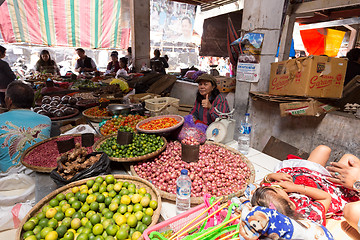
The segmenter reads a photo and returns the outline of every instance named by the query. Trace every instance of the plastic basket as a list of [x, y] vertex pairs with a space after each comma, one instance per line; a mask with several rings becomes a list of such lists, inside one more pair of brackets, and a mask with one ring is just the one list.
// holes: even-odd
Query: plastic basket
[[[178, 231], [179, 230], [192, 220], [197, 217], [200, 213], [206, 209], [206, 206], [204, 202], [203, 204], [199, 205], [196, 207], [192, 208], [187, 211], [183, 213], [151, 227], [146, 229], [143, 234], [144, 239], [146, 240], [150, 240], [149, 236], [151, 232], [158, 231], [156, 232], [163, 233], [172, 229], [173, 233]], [[204, 215], [202, 216], [189, 226], [193, 226], [207, 216], [206, 214], [202, 214]]]
[[150, 111], [152, 116], [166, 115], [173, 114], [178, 114], [179, 104], [180, 100], [176, 98], [168, 97], [155, 98], [157, 97], [154, 98], [145, 100], [145, 108], [149, 111]]

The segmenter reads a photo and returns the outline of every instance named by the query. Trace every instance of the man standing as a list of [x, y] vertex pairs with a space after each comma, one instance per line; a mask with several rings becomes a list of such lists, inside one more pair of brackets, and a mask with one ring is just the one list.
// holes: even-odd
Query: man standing
[[2, 60], [6, 55], [6, 48], [5, 48], [2, 46], [0, 46], [0, 102], [3, 108], [4, 106], [5, 108], [5, 92], [8, 85], [8, 84], [16, 79], [16, 77], [12, 70], [11, 69], [8, 63]]
[[30, 110], [31, 107], [34, 100], [34, 93], [31, 87], [21, 81], [14, 81], [8, 85], [5, 96], [5, 101], [6, 105], [9, 110], [8, 112], [0, 114], [0, 175], [6, 175], [25, 172], [26, 168], [20, 164], [20, 160], [21, 156], [26, 150], [29, 147], [40, 141], [47, 139], [50, 135], [51, 121], [49, 117], [38, 114]]
[[87, 57], [85, 53], [85, 50], [81, 48], [77, 48], [76, 51], [79, 57], [75, 65], [75, 71], [78, 72], [89, 72], [96, 71], [97, 69], [97, 67], [95, 63], [92, 58]]

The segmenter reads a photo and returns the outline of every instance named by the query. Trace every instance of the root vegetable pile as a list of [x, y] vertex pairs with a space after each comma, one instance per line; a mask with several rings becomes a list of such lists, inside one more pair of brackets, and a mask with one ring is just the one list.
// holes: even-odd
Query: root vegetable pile
[[137, 122], [138, 123], [146, 118], [146, 117], [138, 115], [130, 115], [126, 116], [118, 115], [120, 116], [115, 116], [111, 119], [106, 121], [100, 128], [100, 130], [101, 134], [106, 135], [115, 134], [118, 130], [132, 132], [136, 129]]
[[91, 166], [100, 159], [101, 154], [98, 154], [94, 156], [92, 156], [87, 159], [86, 160], [86, 156], [88, 153], [87, 149], [85, 147], [81, 147], [79, 143], [77, 143], [74, 149], [63, 154], [58, 158], [58, 172], [64, 179], [68, 180], [72, 178], [76, 174], [81, 171], [90, 167]]
[[216, 145], [210, 145], [206, 144], [200, 146], [199, 162], [187, 163], [181, 160], [181, 144], [178, 142], [172, 142], [167, 145], [166, 150], [157, 158], [153, 161], [139, 163], [133, 167], [137, 174], [141, 177], [153, 183], [159, 189], [171, 193], [176, 194], [176, 179], [179, 177], [181, 169], [187, 169], [192, 182], [191, 196], [199, 197], [207, 193], [216, 196], [228, 195], [238, 191], [246, 186], [250, 177], [250, 170], [246, 163], [242, 160], [241, 156], [233, 153], [226, 149]]
[[150, 121], [139, 126], [141, 129], [148, 130], [156, 130], [168, 128], [174, 126], [180, 122], [175, 119], [176, 118], [167, 117], [163, 117], [165, 118], [155, 119]]
[[[56, 168], [57, 164], [57, 158], [61, 156], [58, 151], [57, 145], [56, 141], [70, 140], [68, 139], [74, 138], [75, 143], [81, 143], [81, 137], [79, 136], [74, 137], [72, 136], [62, 136], [55, 139], [48, 141], [45, 142], [39, 145], [35, 148], [30, 151], [24, 158], [23, 161], [28, 164], [39, 167]], [[87, 147], [87, 149], [88, 153], [89, 153], [93, 152], [92, 147]], [[96, 137], [95, 136], [94, 141], [96, 141], [100, 138]]]
[[162, 138], [153, 134], [134, 134], [133, 143], [126, 145], [121, 145], [117, 144], [116, 137], [109, 138], [105, 142], [101, 144], [97, 151], [105, 152], [108, 156], [118, 158], [129, 158], [146, 155], [146, 154], [154, 152], [160, 149], [164, 144], [164, 142]]

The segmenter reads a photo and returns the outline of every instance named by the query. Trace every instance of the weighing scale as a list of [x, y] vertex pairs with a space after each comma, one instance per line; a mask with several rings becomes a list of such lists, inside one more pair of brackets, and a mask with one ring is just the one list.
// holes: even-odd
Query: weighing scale
[[214, 122], [210, 124], [206, 131], [206, 136], [208, 140], [216, 142], [225, 144], [230, 142], [233, 141], [234, 134], [235, 130], [236, 120], [232, 119], [233, 115], [234, 109], [230, 112], [228, 113], [224, 113], [220, 112], [216, 107], [215, 111], [219, 116]]

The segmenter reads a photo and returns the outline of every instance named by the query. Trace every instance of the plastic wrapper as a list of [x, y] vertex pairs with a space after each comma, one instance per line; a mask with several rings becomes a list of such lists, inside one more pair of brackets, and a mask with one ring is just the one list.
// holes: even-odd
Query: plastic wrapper
[[186, 138], [188, 137], [192, 137], [196, 140], [201, 144], [205, 143], [206, 139], [206, 130], [208, 126], [204, 124], [200, 123], [195, 123], [192, 115], [188, 115], [184, 117], [184, 123], [182, 128], [178, 136], [178, 140], [181, 141]]
[[[72, 178], [68, 180], [64, 179], [57, 171], [57, 168], [53, 170], [50, 174], [50, 176], [59, 187], [67, 184], [72, 182], [87, 178], [110, 173], [110, 160], [107, 154], [105, 153], [101, 153], [102, 154], [97, 162], [95, 163], [90, 167], [79, 172]], [[94, 152], [87, 155], [86, 158], [87, 159], [92, 156], [94, 156], [100, 153], [100, 152]]]

